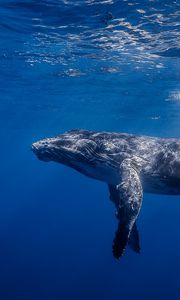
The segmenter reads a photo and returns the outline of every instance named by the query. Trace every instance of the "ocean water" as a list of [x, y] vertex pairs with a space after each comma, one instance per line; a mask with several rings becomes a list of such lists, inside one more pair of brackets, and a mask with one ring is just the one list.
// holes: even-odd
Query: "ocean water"
[[180, 265], [180, 197], [145, 194], [138, 224], [140, 234], [141, 254], [137, 255], [127, 248], [125, 255], [118, 261], [112, 257], [112, 243], [117, 223], [115, 216], [115, 209], [109, 199], [107, 186], [100, 182], [92, 180], [64, 166], [53, 163], [39, 162], [30, 150], [31, 143], [42, 138], [52, 136], [73, 128], [81, 128], [93, 130], [102, 130], [159, 136], [180, 138], [180, 68], [179, 1], [161, 0], [113, 0], [96, 1], [92, 0], [18, 0], [0, 0], [0, 69], [0, 146], [1, 168], [0, 176], [1, 190], [0, 213], [0, 300], [97, 300], [125, 300], [180, 299], [179, 279]]

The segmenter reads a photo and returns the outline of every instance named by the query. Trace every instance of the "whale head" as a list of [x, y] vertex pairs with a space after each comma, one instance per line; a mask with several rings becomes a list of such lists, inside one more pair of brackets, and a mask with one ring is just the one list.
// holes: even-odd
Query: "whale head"
[[113, 184], [119, 182], [119, 162], [117, 163], [113, 156], [109, 155], [109, 151], [107, 146], [103, 136], [96, 132], [87, 131], [83, 130], [72, 130], [52, 138], [47, 138], [36, 142], [32, 144], [31, 149], [40, 160], [45, 161], [52, 161], [60, 163], [72, 168], [76, 170], [85, 175], [95, 179]]
[[74, 168], [79, 166], [82, 164], [93, 164], [94, 156], [97, 151], [98, 146], [96, 142], [90, 138], [90, 133], [85, 131], [79, 130], [73, 130], [57, 136], [56, 137], [43, 139], [32, 144], [31, 148], [38, 158], [43, 161], [53, 161], [61, 163], [69, 166]]

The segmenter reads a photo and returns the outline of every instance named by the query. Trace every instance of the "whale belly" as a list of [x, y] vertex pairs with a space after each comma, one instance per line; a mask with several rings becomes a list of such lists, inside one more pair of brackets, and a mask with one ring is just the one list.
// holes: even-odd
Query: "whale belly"
[[159, 194], [176, 195], [180, 195], [180, 178], [174, 178], [172, 177], [168, 178], [163, 178], [156, 176], [145, 176], [142, 181], [143, 181], [143, 186], [144, 192], [151, 193]]

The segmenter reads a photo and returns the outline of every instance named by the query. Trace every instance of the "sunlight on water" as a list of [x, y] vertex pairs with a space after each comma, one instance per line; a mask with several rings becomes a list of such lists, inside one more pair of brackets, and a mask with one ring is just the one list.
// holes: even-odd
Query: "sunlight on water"
[[[77, 125], [89, 127], [89, 123], [85, 123], [82, 116], [87, 113], [84, 105], [90, 106], [98, 113], [98, 105], [104, 115], [108, 115], [109, 125], [104, 126], [120, 131], [121, 118], [131, 119], [131, 99], [140, 98], [133, 110], [133, 116], [136, 108], [139, 122], [153, 120], [157, 123], [161, 120], [167, 124], [177, 122], [176, 127], [179, 126], [179, 107], [175, 112], [171, 102], [176, 102], [177, 96], [173, 96], [174, 89], [178, 95], [178, 87], [179, 72], [176, 60], [179, 56], [179, 33], [178, 29], [179, 19], [178, 2], [158, 1], [131, 2], [127, 1], [40, 1], [36, 3], [32, 1], [3, 2], [2, 9], [4, 13], [1, 24], [4, 29], [2, 38], [14, 41], [6, 48], [2, 45], [1, 59], [2, 63], [2, 76], [12, 81], [10, 88], [21, 95], [22, 85], [17, 83], [23, 82], [24, 92], [34, 94], [31, 100], [34, 107], [42, 107], [38, 100], [42, 88], [47, 89], [50, 94], [49, 100], [46, 99], [47, 92], [44, 96], [44, 109], [51, 110], [58, 121], [63, 106], [63, 119], [69, 111], [75, 104], [77, 111], [82, 102], [84, 107], [76, 120]], [[111, 73], [108, 92], [106, 86], [106, 101], [110, 105], [106, 108], [103, 100], [104, 96], [100, 86], [106, 83]], [[28, 97], [22, 101], [18, 100], [24, 107], [25, 111], [29, 110]], [[1, 102], [2, 109], [6, 110], [6, 105], [10, 101], [13, 108], [13, 99]], [[72, 94], [64, 83], [69, 76]], [[139, 113], [138, 105], [144, 105], [144, 114]], [[81, 96], [77, 93], [76, 88], [79, 84], [81, 88]], [[5, 92], [10, 87], [5, 84], [1, 90]], [[97, 116], [96, 121], [102, 124], [102, 117]], [[86, 94], [82, 95], [83, 85], [86, 86]], [[178, 135], [176, 131], [172, 129], [172, 135]], [[16, 61], [20, 64], [21, 68], [16, 67]], [[22, 38], [16, 40], [16, 35]], [[66, 128], [67, 121], [63, 121]], [[64, 95], [58, 98], [57, 94]], [[164, 80], [168, 83], [163, 85]], [[56, 111], [51, 107], [56, 107]]]

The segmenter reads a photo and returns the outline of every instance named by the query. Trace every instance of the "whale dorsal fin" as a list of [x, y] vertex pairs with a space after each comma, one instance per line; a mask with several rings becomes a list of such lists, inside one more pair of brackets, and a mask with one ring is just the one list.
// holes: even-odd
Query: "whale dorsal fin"
[[[125, 159], [122, 163], [120, 167], [120, 173], [121, 181], [118, 185], [114, 186], [115, 185], [109, 185], [110, 196], [111, 200], [115, 203], [117, 210], [117, 217], [119, 220], [118, 229], [117, 229], [113, 245], [113, 253], [116, 258], [120, 258], [122, 255], [129, 241], [129, 244], [134, 251], [136, 248], [139, 253], [139, 241], [138, 232], [136, 227], [135, 222], [137, 218], [141, 207], [142, 201], [142, 187], [139, 176], [139, 172], [135, 168], [134, 164], [132, 163], [130, 159]], [[132, 238], [130, 238], [131, 232], [132, 234]]]

